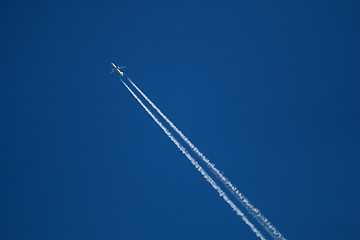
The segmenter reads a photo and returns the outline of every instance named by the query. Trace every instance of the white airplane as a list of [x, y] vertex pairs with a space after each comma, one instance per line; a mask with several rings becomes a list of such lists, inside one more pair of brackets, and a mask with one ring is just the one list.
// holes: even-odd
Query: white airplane
[[115, 71], [115, 70], [118, 71], [121, 76], [124, 76], [124, 72], [123, 72], [119, 69], [122, 69], [126, 67], [124, 66], [119, 67], [117, 66], [113, 63], [111, 63], [114, 68], [112, 69], [111, 73]]

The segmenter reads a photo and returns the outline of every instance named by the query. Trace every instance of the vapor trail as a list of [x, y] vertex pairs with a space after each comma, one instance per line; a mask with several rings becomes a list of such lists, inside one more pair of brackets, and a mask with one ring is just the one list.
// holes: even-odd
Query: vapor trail
[[140, 104], [144, 109], [153, 119], [161, 128], [165, 133], [172, 141], [184, 155], [188, 158], [195, 168], [196, 168], [218, 193], [220, 197], [222, 197], [231, 207], [236, 213], [238, 215], [242, 218], [242, 219], [261, 240], [267, 240], [263, 236], [256, 228], [247, 218], [235, 204], [230, 200], [226, 194], [215, 182], [203, 169], [198, 163], [188, 152], [178, 141], [172, 134], [154, 115], [144, 104], [137, 96], [128, 86], [123, 80], [121, 80], [122, 82], [129, 91], [133, 96]]
[[225, 177], [215, 166], [215, 164], [211, 163], [209, 159], [208, 160], [189, 139], [176, 127], [148, 97], [138, 88], [136, 84], [132, 82], [130, 78], [126, 77], [129, 81], [144, 98], [158, 113], [171, 127], [174, 131], [178, 133], [180, 136], [199, 157], [205, 162], [208, 167], [214, 174], [240, 202], [247, 210], [265, 229], [274, 239], [287, 240], [270, 222], [260, 211], [260, 210], [253, 206], [245, 196], [232, 184], [230, 180]]

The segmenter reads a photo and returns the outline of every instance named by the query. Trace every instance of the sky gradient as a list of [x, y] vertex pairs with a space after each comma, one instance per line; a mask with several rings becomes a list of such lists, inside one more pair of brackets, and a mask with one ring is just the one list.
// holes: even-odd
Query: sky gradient
[[159, 1], [88, 1], [84, 2], [60, 1], [5, 1], [0, 11], [2, 35], [0, 49], [2, 58], [0, 76], [1, 190], [0, 239], [258, 239], [200, 175], [127, 91], [116, 74], [110, 75], [111, 62], [127, 67], [124, 71], [180, 129], [238, 188], [277, 228], [288, 239], [360, 239], [360, 110], [360, 18], [360, 5], [358, 1], [324, 1], [272, 2], [264, 1], [183, 1], [179, 2]]

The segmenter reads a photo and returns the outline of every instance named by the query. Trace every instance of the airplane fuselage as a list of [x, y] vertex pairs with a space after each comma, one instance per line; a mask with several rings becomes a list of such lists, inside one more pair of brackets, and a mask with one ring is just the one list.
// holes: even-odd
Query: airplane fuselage
[[124, 71], [123, 73], [120, 69], [124, 67], [118, 67], [113, 63], [111, 63], [114, 68], [114, 70], [118, 71], [121, 76], [124, 76]]

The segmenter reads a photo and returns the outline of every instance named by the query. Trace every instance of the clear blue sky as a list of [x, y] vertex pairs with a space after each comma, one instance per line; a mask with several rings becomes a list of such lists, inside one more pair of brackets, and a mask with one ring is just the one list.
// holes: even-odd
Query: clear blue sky
[[126, 72], [168, 116], [264, 214], [289, 239], [360, 239], [360, 109], [360, 36], [360, 1], [227, 1], [223, 2], [201, 1], [82, 1], [4, 1], [0, 10], [1, 28], [0, 149], [0, 178], [1, 184], [0, 239], [258, 239], [189, 163], [120, 83], [118, 76], [110, 75], [110, 62], [127, 66]]

